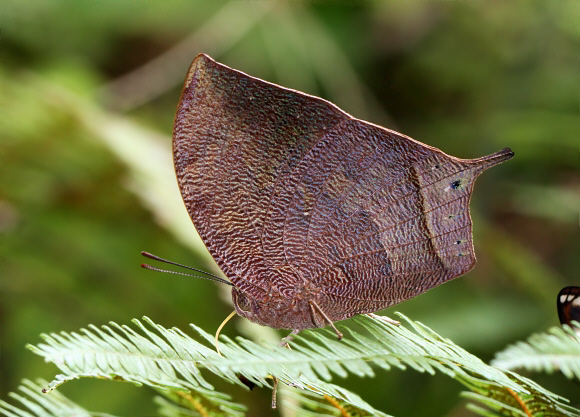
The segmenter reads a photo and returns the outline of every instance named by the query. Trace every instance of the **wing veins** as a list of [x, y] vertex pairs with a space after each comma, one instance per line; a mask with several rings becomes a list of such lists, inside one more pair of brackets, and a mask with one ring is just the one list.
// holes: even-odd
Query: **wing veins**
[[[427, 269], [419, 270], [407, 273], [401, 273], [393, 275], [393, 278], [398, 278], [406, 276], [422, 274], [432, 272], [440, 270], [436, 268], [429, 268]], [[355, 300], [362, 301], [375, 301], [379, 302], [383, 301], [392, 301], [388, 298], [382, 299], [376, 299], [363, 298], [365, 299], [360, 298], [337, 294], [329, 291], [324, 291], [334, 296]], [[330, 289], [336, 289], [336, 287], [327, 287]], [[397, 304], [396, 302], [392, 305]], [[404, 288], [409, 288], [408, 286]]]
[[[314, 280], [322, 276], [332, 269], [343, 263], [348, 260], [354, 259], [358, 257], [363, 257], [368, 255], [382, 252], [387, 250], [385, 248], [376, 250], [358, 253], [342, 258], [338, 261], [332, 264], [327, 266], [322, 272], [314, 276], [312, 280]], [[404, 244], [389, 247], [388, 249], [395, 249], [423, 242], [431, 238], [425, 238], [416, 241], [408, 242]], [[438, 237], [450, 234], [456, 231], [464, 229], [471, 225], [467, 225], [436, 236]], [[431, 251], [422, 251], [420, 252], [413, 252], [412, 254], [429, 252]], [[394, 259], [400, 259], [405, 257], [405, 255], [402, 255]], [[446, 249], [454, 245], [449, 245], [440, 249]]]
[[[341, 198], [337, 202], [337, 206], [342, 202], [350, 195], [354, 188], [364, 176], [361, 175], [350, 185]], [[404, 182], [406, 178], [403, 174], [408, 172], [412, 169], [411, 165], [401, 172], [401, 179], [392, 184], [384, 189], [387, 190], [394, 188]], [[355, 214], [359, 212], [359, 209], [353, 211], [347, 218], [342, 221], [343, 224], [350, 220]], [[380, 158], [377, 158], [377, 160], [363, 172], [366, 172], [372, 168], [379, 162]], [[431, 155], [428, 155], [418, 161], [421, 162], [429, 157]], [[403, 198], [413, 193], [407, 193], [400, 198]], [[322, 236], [328, 235], [330, 233], [326, 233]], [[305, 249], [309, 249], [309, 244]], [[309, 255], [310, 259], [313, 255]], [[391, 206], [387, 206], [387, 208]]]
[[[443, 207], [450, 205], [456, 201], [461, 199], [466, 196], [460, 196], [432, 209], [423, 211], [420, 215], [413, 216], [403, 220], [399, 222], [384, 228], [374, 231], [368, 232], [351, 244], [346, 245], [349, 247], [352, 247], [367, 239], [368, 237], [396, 228], [413, 220], [417, 218], [424, 218], [426, 214], [430, 213]], [[436, 238], [442, 235], [436, 235], [429, 238]], [[412, 193], [410, 193], [404, 196], [406, 197]]]

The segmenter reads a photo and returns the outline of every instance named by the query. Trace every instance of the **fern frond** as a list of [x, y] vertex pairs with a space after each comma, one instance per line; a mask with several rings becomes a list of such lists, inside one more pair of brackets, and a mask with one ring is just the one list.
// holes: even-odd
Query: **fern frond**
[[[384, 415], [353, 393], [329, 382], [335, 376], [375, 376], [373, 366], [387, 370], [393, 367], [408, 368], [432, 374], [439, 371], [457, 380], [476, 393], [495, 399], [508, 408], [515, 398], [510, 392], [516, 393], [519, 398], [527, 398], [540, 414], [530, 414], [535, 417], [551, 415], [568, 416], [580, 416], [580, 412], [564, 405], [563, 399], [524, 378], [488, 365], [420, 323], [412, 321], [401, 315], [406, 325], [395, 326], [377, 318], [362, 316], [354, 319], [360, 326], [360, 330], [340, 327], [345, 336], [340, 342], [331, 331], [322, 329], [303, 331], [292, 342], [292, 350], [269, 344], [259, 344], [239, 337], [236, 342], [223, 335], [221, 339], [222, 357], [211, 348], [213, 337], [196, 326], [191, 325], [205, 343], [201, 343], [177, 329], [166, 329], [144, 317], [147, 326], [137, 320], [133, 321], [141, 332], [113, 323], [100, 329], [94, 326], [81, 330], [83, 334], [73, 333], [42, 335], [45, 343], [30, 347], [33, 351], [59, 367], [63, 373], [51, 384], [52, 388], [66, 380], [86, 376], [114, 378], [171, 390], [205, 390], [210, 393], [213, 388], [203, 377], [200, 368], [204, 368], [233, 384], [243, 385], [236, 375], [242, 375], [260, 386], [269, 386], [269, 378], [273, 376], [290, 386], [348, 403], [372, 415]], [[542, 414], [544, 410], [555, 410], [555, 414]], [[515, 407], [524, 408], [516, 401]]]
[[376, 416], [376, 414], [372, 414], [365, 410], [356, 407], [346, 402], [327, 396], [321, 396], [308, 391], [300, 390], [291, 387], [283, 386], [282, 391], [283, 392], [282, 403], [286, 409], [293, 411], [297, 415], [301, 417], [326, 417], [330, 416], [341, 417], [369, 417]]
[[182, 407], [162, 397], [156, 396], [154, 400], [158, 407], [157, 412], [160, 417], [198, 417], [203, 415], [196, 411], [192, 411], [192, 410], [188, 408]]
[[475, 383], [464, 384], [473, 392], [463, 392], [463, 396], [488, 407], [487, 409], [471, 404], [467, 405], [471, 410], [483, 416], [506, 417], [545, 417], [568, 416], [580, 416], [580, 411], [566, 404], [564, 399], [553, 394], [549, 396], [545, 396], [545, 390], [534, 382], [515, 373], [509, 371], [505, 374], [518, 383], [527, 387], [529, 393], [517, 392], [509, 388], [482, 380]]
[[[219, 358], [216, 352], [195, 341], [176, 329], [167, 330], [158, 325], [160, 332], [165, 336], [165, 340], [138, 321], [133, 320], [148, 338], [143, 336], [128, 326], [111, 323], [111, 327], [107, 326], [97, 327], [89, 324], [89, 330], [81, 329], [81, 334], [75, 332], [46, 335], [40, 335], [47, 343], [37, 346], [27, 346], [32, 351], [45, 357], [46, 361], [55, 363], [64, 374], [57, 375], [47, 388], [49, 392], [64, 382], [82, 377], [94, 377], [132, 382], [139, 385], [143, 384], [163, 390], [170, 389], [183, 391], [180, 395], [191, 395], [193, 405], [199, 402], [204, 408], [221, 410], [221, 415], [243, 416], [244, 406], [229, 401], [230, 397], [215, 391], [211, 385], [205, 381], [196, 365], [196, 358]], [[155, 328], [155, 324], [145, 318], [150, 325]], [[176, 370], [181, 373], [181, 378], [177, 375]], [[172, 341], [172, 345], [168, 344], [166, 340]], [[263, 381], [254, 381], [259, 384]]]
[[[523, 368], [532, 371], [541, 371], [551, 373], [560, 370], [566, 377], [580, 379], [580, 338], [573, 328], [565, 326], [563, 327], [553, 327], [546, 333], [535, 334], [529, 337], [526, 342], [519, 342], [498, 353], [492, 362], [494, 366], [504, 369], [516, 369]], [[576, 330], [580, 330], [580, 325], [575, 325]]]
[[[132, 320], [147, 337], [126, 326], [114, 323], [101, 329], [92, 325], [79, 332], [41, 335], [45, 342], [36, 346], [28, 346], [32, 351], [44, 357], [46, 361], [55, 363], [63, 373], [56, 376], [49, 386], [50, 390], [67, 381], [82, 377], [95, 377], [127, 381], [164, 389], [198, 390], [205, 389], [212, 393], [213, 388], [202, 376], [199, 368], [205, 368], [232, 383], [245, 387], [239, 380], [237, 374], [241, 374], [259, 386], [269, 386], [268, 380], [273, 374], [286, 383], [308, 388], [317, 392], [341, 398], [377, 415], [384, 415], [364, 401], [357, 395], [341, 387], [322, 381], [312, 381], [300, 372], [316, 377], [311, 367], [315, 360], [304, 354], [275, 346], [262, 346], [241, 338], [239, 344], [224, 336], [221, 347], [223, 358], [214, 350], [188, 336], [179, 329], [167, 329], [144, 318], [153, 331], [138, 320]], [[213, 336], [192, 325], [195, 329], [209, 344], [213, 343]], [[223, 403], [219, 406], [223, 409], [228, 405]]]
[[18, 388], [24, 395], [13, 392], [7, 394], [22, 406], [18, 407], [10, 404], [4, 401], [0, 400], [0, 414], [9, 417], [68, 417], [72, 416], [79, 417], [113, 417], [108, 414], [98, 413], [92, 413], [73, 402], [58, 392], [54, 392], [49, 395], [42, 394], [42, 388], [46, 386], [47, 382], [39, 378], [36, 383], [25, 379]]

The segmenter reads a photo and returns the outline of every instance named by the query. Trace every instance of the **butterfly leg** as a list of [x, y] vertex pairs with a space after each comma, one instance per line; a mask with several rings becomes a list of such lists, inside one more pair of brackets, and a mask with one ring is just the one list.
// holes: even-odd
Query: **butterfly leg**
[[[294, 336], [295, 335], [299, 333], [299, 330], [295, 329], [291, 331], [291, 333], [280, 341], [279, 346], [282, 347], [286, 347], [290, 348], [289, 343], [293, 340]], [[274, 410], [277, 406], [277, 394], [278, 378], [274, 377], [273, 376], [273, 381], [272, 400], [271, 405]]]
[[398, 326], [400, 325], [400, 322], [389, 318], [390, 317], [377, 315], [373, 313], [367, 313], [366, 315], [372, 318], [383, 321], [384, 322]]
[[295, 335], [299, 333], [299, 330], [295, 329], [287, 336], [280, 341], [279, 345], [280, 347], [284, 347], [288, 346], [291, 341], [293, 340], [294, 336]]
[[271, 407], [272, 409], [276, 409], [277, 407], [277, 394], [278, 378], [274, 377], [273, 378], [273, 387], [272, 394]]
[[323, 318], [333, 329], [336, 333], [338, 338], [338, 340], [342, 340], [343, 334], [336, 328], [334, 324], [322, 310], [317, 304], [315, 301], [311, 300], [309, 303], [313, 320], [316, 324], [315, 316], [315, 312], [318, 312]]

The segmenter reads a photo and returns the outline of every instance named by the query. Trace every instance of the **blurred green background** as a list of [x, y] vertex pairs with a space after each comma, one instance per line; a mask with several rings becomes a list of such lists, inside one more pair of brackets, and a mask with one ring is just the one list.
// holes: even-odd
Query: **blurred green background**
[[[344, 2], [58, 1], [11, 0], [0, 3], [2, 39], [0, 46], [0, 399], [16, 388], [21, 378], [53, 377], [57, 370], [25, 349], [25, 343], [38, 343], [40, 332], [74, 331], [88, 324], [128, 323], [131, 318], [146, 315], [164, 326], [185, 329], [191, 321], [212, 333], [232, 309], [227, 290], [211, 282], [147, 272], [140, 268], [142, 250], [215, 272], [215, 266], [201, 245], [181, 203], [170, 156], [173, 116], [189, 63], [200, 52], [257, 77], [326, 98], [353, 115], [399, 131], [457, 157], [470, 158], [487, 155], [509, 145], [516, 154], [512, 160], [483, 174], [476, 186], [471, 208], [478, 265], [467, 275], [385, 312], [402, 311], [488, 361], [509, 343], [558, 323], [554, 299], [561, 286], [579, 284], [578, 209], [580, 205], [579, 147], [580, 1], [447, 2], [355, 1]], [[458, 384], [444, 377], [397, 371], [379, 372], [375, 380], [352, 377], [344, 383], [376, 407], [396, 416], [467, 416]], [[150, 390], [116, 382], [83, 380], [65, 384], [59, 390], [89, 409], [127, 416], [155, 415]], [[269, 409], [269, 390], [246, 391], [217, 382], [217, 386], [249, 406], [248, 415], [278, 415]], [[532, 375], [537, 381], [580, 404], [580, 387], [559, 376]], [[237, 318], [223, 330], [229, 335], [258, 333]]]

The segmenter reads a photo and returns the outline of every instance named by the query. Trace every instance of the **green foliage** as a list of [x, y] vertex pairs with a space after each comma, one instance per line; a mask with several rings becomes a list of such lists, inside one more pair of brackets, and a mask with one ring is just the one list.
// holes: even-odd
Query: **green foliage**
[[[87, 323], [122, 322], [145, 314], [184, 329], [190, 321], [211, 332], [232, 309], [215, 285], [172, 276], [164, 278], [138, 269], [142, 249], [219, 274], [196, 234], [179, 195], [171, 163], [171, 126], [187, 66], [198, 52], [206, 52], [219, 61], [263, 79], [318, 95], [335, 103], [353, 115], [396, 130], [458, 157], [477, 157], [510, 145], [516, 158], [478, 179], [471, 208], [478, 265], [469, 275], [395, 307], [486, 360], [509, 344], [556, 324], [555, 297], [560, 288], [578, 282], [578, 174], [580, 3], [576, 1], [541, 2], [537, 1], [484, 2], [398, 1], [286, 2], [193, 1], [179, 2], [73, 2], [61, 0], [6, 0], [1, 2], [0, 117], [0, 397], [3, 401], [24, 376], [51, 376], [52, 366], [32, 359], [22, 346], [47, 329], [78, 329]], [[395, 371], [382, 373], [380, 380], [350, 378], [341, 385], [363, 394], [366, 401], [395, 415], [446, 417], [461, 405], [455, 379]], [[99, 408], [116, 415], [153, 415], [150, 391], [125, 384], [85, 382], [66, 385], [68, 395], [91, 410]], [[269, 409], [268, 390], [238, 391], [235, 400], [248, 406], [248, 415], [277, 415]], [[552, 378], [551, 390], [578, 397], [575, 384], [565, 379]], [[247, 322], [239, 320], [227, 331], [260, 341]], [[337, 408], [324, 399], [311, 412]]]
[[527, 342], [519, 342], [498, 353], [492, 363], [495, 366], [505, 369], [516, 369], [523, 368], [532, 371], [540, 371], [551, 373], [558, 371], [563, 373], [567, 378], [580, 380], [580, 340], [578, 322], [574, 327], [564, 326], [551, 328], [548, 333], [535, 334], [529, 337]]
[[[231, 402], [229, 396], [216, 391], [200, 370], [206, 370], [233, 384], [245, 387], [239, 378], [240, 374], [260, 387], [269, 386], [273, 376], [286, 385], [303, 391], [294, 395], [293, 406], [312, 416], [338, 411], [343, 415], [387, 415], [373, 407], [356, 394], [330, 381], [337, 376], [374, 377], [376, 369], [390, 370], [394, 367], [432, 374], [440, 372], [459, 382], [472, 391], [464, 396], [506, 416], [546, 417], [551, 416], [580, 416], [580, 411], [568, 406], [565, 400], [522, 376], [488, 365], [447, 339], [443, 338], [424, 325], [400, 315], [404, 325], [396, 326], [376, 316], [360, 316], [353, 321], [359, 325], [341, 328], [345, 335], [343, 340], [336, 340], [335, 334], [327, 329], [302, 331], [291, 343], [292, 349], [269, 343], [259, 344], [243, 338], [234, 341], [223, 335], [220, 344], [221, 356], [211, 346], [214, 337], [192, 324], [202, 343], [176, 328], [167, 329], [144, 317], [145, 324], [138, 320], [132, 320], [138, 331], [129, 326], [112, 323], [101, 328], [91, 325], [77, 333], [42, 334], [43, 343], [28, 346], [32, 351], [58, 367], [61, 372], [46, 388], [51, 391], [64, 382], [83, 377], [126, 381], [155, 388], [166, 397], [155, 400], [163, 415], [243, 416], [245, 407]], [[496, 415], [478, 406], [472, 405], [471, 409], [483, 415]], [[57, 397], [66, 407], [70, 407], [61, 397]]]
[[245, 415], [245, 407], [230, 401], [230, 396], [213, 390], [198, 387], [198, 388], [186, 390], [164, 389], [157, 389], [158, 393], [164, 397], [158, 396], [153, 399], [158, 407], [158, 413], [162, 416], [172, 417], [175, 416], [190, 416], [213, 417], [224, 416], [241, 417]]
[[[47, 384], [44, 380], [38, 379], [36, 383], [29, 380], [23, 380], [18, 389], [22, 393], [10, 393], [9, 396], [22, 405], [20, 408], [4, 401], [0, 400], [0, 414], [9, 417], [87, 417], [96, 416], [70, 400], [58, 392], [51, 393], [51, 395], [45, 395], [42, 391]], [[99, 412], [98, 417], [114, 417]]]

